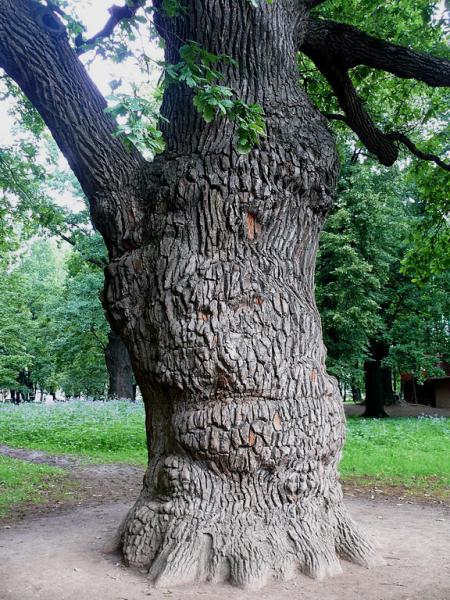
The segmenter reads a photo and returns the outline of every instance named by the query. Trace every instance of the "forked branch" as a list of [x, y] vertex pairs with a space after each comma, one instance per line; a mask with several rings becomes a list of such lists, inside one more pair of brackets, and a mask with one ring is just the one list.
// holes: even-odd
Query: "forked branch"
[[[400, 132], [392, 132], [387, 134], [383, 134], [387, 140], [401, 143], [406, 146], [411, 153], [422, 160], [433, 162], [444, 170], [450, 171], [450, 164], [445, 162], [437, 155], [420, 150], [406, 135]], [[348, 120], [345, 115], [338, 113], [322, 113], [327, 119], [340, 121], [352, 128]]]
[[368, 35], [354, 27], [320, 19], [310, 19], [304, 39], [299, 43], [299, 49], [310, 58], [329, 83], [345, 115], [333, 115], [346, 123], [357, 135], [370, 152], [376, 155], [381, 163], [388, 166], [392, 165], [398, 157], [398, 149], [395, 142], [401, 142], [416, 156], [425, 160], [431, 160], [444, 169], [448, 169], [448, 165], [437, 156], [420, 151], [403, 133], [384, 134], [375, 124], [366, 110], [351, 81], [348, 70], [360, 64], [387, 71], [403, 78], [413, 78], [424, 82], [433, 87], [450, 86], [450, 61], [438, 58], [383, 41]]
[[450, 171], [450, 163], [444, 162], [441, 158], [434, 154], [425, 152], [420, 150], [406, 135], [400, 132], [394, 132], [387, 134], [388, 139], [399, 142], [406, 146], [411, 153], [422, 160], [429, 161], [433, 162], [440, 167], [445, 170]]

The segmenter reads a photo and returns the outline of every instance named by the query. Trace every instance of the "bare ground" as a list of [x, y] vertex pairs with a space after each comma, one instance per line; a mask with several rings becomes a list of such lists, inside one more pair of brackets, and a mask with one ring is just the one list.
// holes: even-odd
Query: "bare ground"
[[224, 585], [200, 585], [168, 589], [155, 589], [143, 575], [123, 567], [119, 556], [106, 554], [103, 549], [113, 535], [117, 525], [126, 513], [128, 505], [120, 503], [78, 507], [70, 511], [22, 521], [9, 529], [0, 529], [0, 600], [139, 600], [171, 598], [175, 600], [189, 600], [202, 597], [217, 600], [291, 600], [295, 597], [310, 600], [450, 600], [450, 565], [448, 560], [450, 532], [448, 510], [442, 507], [405, 504], [398, 506], [392, 503], [372, 501], [365, 499], [348, 499], [347, 503], [355, 518], [366, 525], [371, 534], [382, 544], [386, 565], [368, 570], [347, 563], [343, 564], [344, 574], [324, 581], [314, 581], [300, 575], [287, 583], [273, 582], [259, 592], [247, 592]]
[[117, 528], [140, 489], [143, 472], [141, 468], [123, 464], [83, 465], [77, 458], [65, 456], [54, 457], [43, 452], [8, 448], [3, 446], [0, 452], [16, 458], [60, 466], [70, 470], [76, 492], [72, 497], [39, 507], [29, 506], [22, 507], [0, 523], [0, 600], [148, 600], [161, 600], [169, 597], [175, 600], [189, 600], [201, 597], [216, 600], [316, 600], [450, 600], [450, 509], [442, 504], [414, 504], [392, 495], [378, 496], [364, 489], [364, 497], [358, 497], [354, 490], [348, 490], [347, 503], [354, 517], [380, 545], [386, 565], [368, 570], [343, 562], [343, 575], [323, 581], [314, 581], [301, 575], [288, 582], [273, 582], [259, 592], [248, 592], [225, 585], [200, 585], [167, 589], [155, 589], [144, 575], [124, 567], [119, 556], [106, 552]]
[[0, 517], [0, 527], [25, 519], [30, 519], [37, 516], [67, 511], [81, 505], [94, 506], [106, 503], [121, 502], [127, 502], [132, 503], [137, 497], [141, 488], [144, 472], [144, 468], [122, 463], [113, 464], [85, 464], [80, 458], [68, 455], [53, 455], [43, 451], [15, 448], [0, 444], [0, 454], [13, 458], [64, 468], [68, 471], [69, 481], [65, 483], [62, 490], [50, 488], [43, 492], [46, 496], [46, 502], [38, 505], [27, 503], [12, 508], [11, 513], [6, 517]]

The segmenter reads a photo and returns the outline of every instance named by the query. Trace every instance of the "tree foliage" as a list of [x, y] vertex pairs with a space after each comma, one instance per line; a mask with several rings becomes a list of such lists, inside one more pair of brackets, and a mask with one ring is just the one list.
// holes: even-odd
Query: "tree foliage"
[[368, 161], [362, 164], [346, 166], [340, 184], [337, 199], [322, 236], [317, 271], [317, 298], [323, 321], [325, 342], [328, 348], [328, 367], [344, 384], [361, 388], [364, 362], [371, 359], [370, 345], [374, 340], [390, 349], [385, 363], [400, 372], [408, 372], [419, 378], [439, 373], [439, 363], [448, 357], [450, 339], [448, 326], [450, 314], [448, 273], [438, 272], [420, 282], [411, 278], [405, 271], [404, 263], [409, 259], [411, 248], [410, 242], [423, 218], [419, 210], [423, 205], [416, 185], [412, 185], [409, 170], [384, 170]]
[[[100, 268], [86, 261], [78, 252], [66, 247], [58, 247], [55, 240], [39, 240], [35, 239], [22, 246], [22, 255], [3, 272], [1, 287], [0, 318], [0, 388], [23, 390], [21, 374], [26, 372], [29, 385], [43, 392], [55, 393], [59, 389], [69, 396], [81, 394], [100, 397], [106, 393], [107, 377], [104, 354], [109, 329], [99, 299], [103, 276]], [[94, 236], [90, 241], [92, 253], [102, 256], [103, 246], [98, 237]]]

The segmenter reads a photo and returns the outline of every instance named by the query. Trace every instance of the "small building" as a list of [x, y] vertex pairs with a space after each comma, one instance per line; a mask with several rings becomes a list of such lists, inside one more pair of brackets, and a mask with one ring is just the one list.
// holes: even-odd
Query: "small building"
[[450, 363], [444, 362], [439, 365], [444, 372], [442, 376], [431, 377], [427, 378], [424, 382], [419, 384], [411, 374], [405, 373], [401, 374], [402, 387], [404, 400], [410, 403], [428, 405], [434, 408], [450, 408]]

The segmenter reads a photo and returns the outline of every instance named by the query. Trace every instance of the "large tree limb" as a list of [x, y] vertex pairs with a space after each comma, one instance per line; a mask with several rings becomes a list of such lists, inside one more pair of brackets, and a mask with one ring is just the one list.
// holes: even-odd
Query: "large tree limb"
[[79, 55], [91, 49], [98, 42], [112, 35], [115, 29], [120, 22], [124, 20], [128, 20], [134, 17], [139, 8], [145, 3], [141, 0], [134, 0], [133, 2], [122, 6], [113, 5], [109, 10], [110, 17], [104, 27], [92, 37], [87, 40], [83, 40], [82, 36], [78, 36], [76, 40], [77, 50], [77, 54]]
[[64, 26], [54, 12], [32, 0], [0, 0], [0, 65], [19, 86], [44, 119], [59, 147], [67, 159], [90, 202], [92, 217], [95, 225], [104, 237], [111, 254], [115, 256], [136, 243], [136, 224], [140, 210], [135, 199], [137, 195], [138, 176], [143, 161], [136, 151], [129, 152], [114, 134], [115, 124], [105, 112], [106, 102], [90, 78], [68, 42]]
[[330, 57], [344, 70], [363, 65], [389, 72], [401, 78], [409, 78], [419, 80], [433, 87], [450, 86], [450, 61], [436, 57], [378, 39], [363, 32], [355, 27], [327, 20], [310, 18], [305, 36], [300, 45], [300, 50], [306, 54], [317, 54]]
[[380, 162], [386, 166], [390, 166], [398, 159], [398, 150], [393, 142], [386, 137], [381, 130], [377, 128], [364, 106], [356, 91], [346, 70], [342, 69], [334, 62], [316, 53], [309, 54], [319, 70], [329, 82], [345, 115], [344, 120], [360, 139], [370, 152], [376, 155]]
[[[366, 110], [353, 85], [348, 73], [349, 69], [358, 65], [365, 65], [390, 72], [400, 77], [421, 80], [431, 86], [441, 86], [450, 85], [450, 62], [379, 40], [362, 32], [356, 28], [330, 21], [310, 19], [304, 39], [299, 43], [299, 49], [310, 58], [330, 84], [345, 115], [341, 120], [345, 121], [358, 136], [368, 150], [376, 155], [382, 164], [390, 167], [398, 157], [398, 148], [394, 142], [399, 141], [406, 145], [410, 151], [417, 156], [425, 159], [425, 155], [405, 136], [400, 140], [399, 134], [386, 135], [377, 127]], [[433, 155], [428, 155], [433, 157], [425, 160], [432, 160], [441, 167], [446, 168], [445, 163]]]

